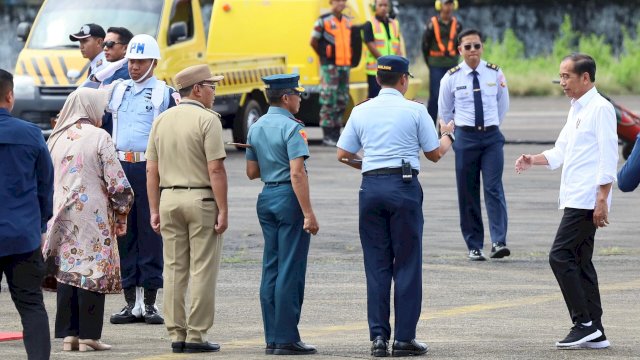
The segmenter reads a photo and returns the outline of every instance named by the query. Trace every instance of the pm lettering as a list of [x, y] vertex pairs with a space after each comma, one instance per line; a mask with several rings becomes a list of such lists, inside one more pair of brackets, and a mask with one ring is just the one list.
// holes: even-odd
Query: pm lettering
[[145, 43], [133, 43], [130, 48], [129, 52], [131, 53], [133, 52], [137, 53], [144, 54]]

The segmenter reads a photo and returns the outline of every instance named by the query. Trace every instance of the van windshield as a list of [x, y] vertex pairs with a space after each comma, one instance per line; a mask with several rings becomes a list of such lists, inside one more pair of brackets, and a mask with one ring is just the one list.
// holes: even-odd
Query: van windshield
[[72, 47], [78, 47], [79, 43], [70, 41], [69, 35], [78, 32], [82, 25], [89, 23], [94, 23], [103, 27], [106, 32], [109, 27], [115, 26], [128, 28], [134, 35], [143, 33], [156, 37], [164, 1], [152, 0], [119, 0], [97, 1], [75, 0], [48, 0], [40, 11], [40, 15], [31, 32], [29, 47], [35, 49], [48, 49]]

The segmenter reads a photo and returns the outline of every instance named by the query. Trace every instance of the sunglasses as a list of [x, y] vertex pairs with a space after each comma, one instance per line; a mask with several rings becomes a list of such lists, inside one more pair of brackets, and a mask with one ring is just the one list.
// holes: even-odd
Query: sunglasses
[[127, 45], [127, 44], [119, 42], [111, 41], [106, 41], [102, 44], [107, 48], [111, 48], [117, 44], [123, 45]]
[[463, 45], [463, 47], [466, 51], [470, 51], [472, 48], [472, 47], [476, 50], [478, 50], [482, 48], [482, 44], [480, 43], [475, 43], [473, 44], [467, 44]]
[[215, 84], [207, 83], [200, 83], [197, 85], [203, 86], [210, 87], [210, 88], [215, 90], [216, 89], [216, 85]]

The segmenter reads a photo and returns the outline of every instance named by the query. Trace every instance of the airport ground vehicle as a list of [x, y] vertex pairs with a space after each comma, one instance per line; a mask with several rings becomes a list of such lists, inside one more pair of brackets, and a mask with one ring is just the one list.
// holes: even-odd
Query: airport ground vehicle
[[[315, 19], [321, 14], [329, 11], [329, 2], [314, 0], [214, 0], [113, 0], [102, 2], [79, 0], [45, 0], [33, 24], [21, 23], [18, 28], [18, 36], [26, 42], [18, 58], [15, 69], [16, 116], [37, 123], [45, 132], [50, 131], [50, 120], [61, 108], [67, 96], [87, 77], [88, 61], [82, 58], [77, 43], [70, 42], [68, 35], [76, 32], [85, 23], [98, 23], [106, 29], [111, 26], [125, 26], [135, 34], [145, 33], [154, 36], [159, 43], [162, 57], [154, 74], [171, 85], [174, 75], [187, 66], [207, 62], [215, 74], [225, 75], [225, 80], [218, 86], [214, 110], [222, 114], [224, 127], [233, 129], [234, 142], [244, 142], [248, 128], [268, 108], [261, 77], [276, 73], [295, 72], [300, 74], [302, 85], [307, 89], [298, 117], [310, 125], [317, 125], [319, 109], [319, 61], [309, 44], [310, 33]], [[356, 104], [366, 99], [367, 87], [364, 60], [351, 70], [350, 105]], [[353, 0], [346, 11], [355, 24], [362, 24], [373, 15], [369, 6], [369, 0]], [[417, 79], [406, 96], [413, 97], [421, 84]]]

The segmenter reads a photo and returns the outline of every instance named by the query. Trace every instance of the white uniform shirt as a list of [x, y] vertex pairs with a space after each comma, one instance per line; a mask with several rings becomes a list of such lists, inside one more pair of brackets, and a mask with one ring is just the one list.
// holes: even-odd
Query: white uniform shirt
[[[555, 169], [563, 165], [559, 197], [559, 208], [594, 209], [599, 186], [611, 183], [616, 180], [616, 169], [618, 161], [618, 139], [616, 129], [617, 123], [615, 111], [613, 105], [599, 94], [594, 87], [578, 99], [572, 99], [567, 121], [556, 141], [554, 148], [543, 152], [549, 164], [548, 168]], [[608, 208], [611, 204], [611, 191], [607, 200]]]
[[364, 157], [362, 167], [362, 172], [383, 168], [400, 168], [403, 160], [410, 162], [413, 169], [420, 171], [420, 151], [427, 152], [433, 151], [439, 147], [439, 139], [432, 120], [423, 104], [408, 100], [396, 89], [388, 88], [383, 88], [378, 96], [354, 107], [336, 146], [351, 153], [356, 153], [364, 148]]
[[[475, 113], [473, 83], [473, 69], [463, 61], [459, 66], [458, 70], [450, 69], [441, 80], [438, 102], [439, 116], [447, 123], [453, 119], [456, 126], [475, 126]], [[484, 120], [484, 126], [500, 126], [509, 107], [509, 95], [505, 77], [501, 69], [494, 65], [489, 65], [482, 59], [476, 69], [482, 97]]]
[[105, 51], [101, 51], [93, 60], [91, 60], [90, 64], [91, 74], [95, 74], [99, 71], [105, 68], [109, 64], [106, 59], [104, 52]]

